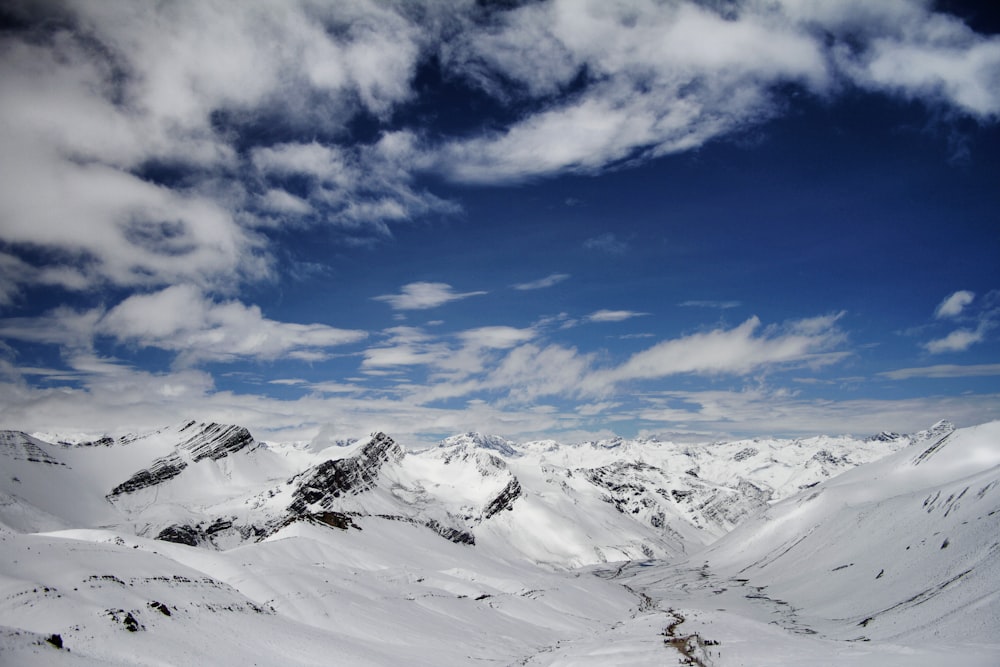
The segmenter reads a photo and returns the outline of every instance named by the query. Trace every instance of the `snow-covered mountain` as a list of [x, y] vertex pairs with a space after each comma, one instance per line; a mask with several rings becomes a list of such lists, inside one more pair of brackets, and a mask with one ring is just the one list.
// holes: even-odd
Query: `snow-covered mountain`
[[[519, 443], [475, 432], [454, 436], [429, 449], [408, 450], [384, 433], [318, 451], [306, 446], [257, 442], [243, 427], [187, 422], [148, 433], [86, 441], [0, 431], [0, 627], [0, 650], [26, 664], [163, 664], [249, 664], [329, 664], [329, 650], [341, 651], [341, 664], [467, 664], [473, 660], [543, 664], [586, 662], [598, 636], [630, 655], [627, 664], [663, 664], [675, 657], [715, 664], [778, 664], [767, 662], [724, 662], [725, 648], [683, 651], [659, 634], [681, 623], [665, 610], [684, 606], [693, 617], [732, 597], [740, 623], [757, 623], [760, 609], [775, 613], [782, 641], [812, 633], [816, 642], [839, 640], [909, 641], [934, 622], [945, 637], [982, 638], [997, 629], [1000, 549], [986, 537], [998, 514], [980, 510], [993, 501], [1000, 454], [1000, 426], [958, 430], [943, 422], [919, 434], [750, 440], [693, 445], [619, 439], [565, 445], [549, 441]], [[979, 625], [961, 620], [973, 608], [987, 611]]]

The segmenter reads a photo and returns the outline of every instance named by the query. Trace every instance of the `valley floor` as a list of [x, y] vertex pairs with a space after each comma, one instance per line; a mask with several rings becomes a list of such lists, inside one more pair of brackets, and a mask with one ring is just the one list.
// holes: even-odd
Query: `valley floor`
[[[368, 521], [364, 530], [348, 532], [314, 526], [293, 526], [278, 538], [222, 553], [93, 530], [37, 535], [3, 534], [0, 591], [0, 658], [4, 665], [468, 665], [699, 665], [703, 667], [838, 665], [919, 667], [952, 663], [984, 667], [1000, 664], [1000, 644], [959, 644], [928, 634], [925, 641], [866, 641], [861, 627], [855, 640], [829, 639], [791, 604], [746, 581], [718, 576], [706, 566], [649, 561], [597, 566], [566, 572], [484, 558], [472, 548], [450, 544], [428, 531], [391, 521]], [[57, 633], [63, 649], [51, 643]]]

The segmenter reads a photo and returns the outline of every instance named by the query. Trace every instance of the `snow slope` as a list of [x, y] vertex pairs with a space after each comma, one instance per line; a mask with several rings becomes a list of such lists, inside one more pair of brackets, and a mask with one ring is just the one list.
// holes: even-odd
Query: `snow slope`
[[1000, 422], [957, 431], [945, 422], [912, 437], [886, 433], [866, 440], [840, 437], [680, 445], [652, 440], [611, 440], [564, 446], [550, 441], [518, 443], [475, 432], [452, 437], [429, 449], [409, 452], [385, 434], [319, 451], [306, 446], [260, 443], [238, 426], [185, 422], [150, 433], [86, 442], [54, 442], [17, 432], [0, 432], [0, 658], [4, 664], [368, 664], [461, 665], [484, 661], [502, 664], [932, 665], [960, 656], [964, 664], [1000, 665], [1000, 525]]
[[690, 616], [700, 618], [699, 630], [721, 642], [715, 665], [851, 664], [935, 665], [956, 661], [964, 665], [1000, 665], [1000, 495], [1000, 421], [957, 431], [940, 431], [889, 457], [854, 469], [777, 504], [744, 523], [686, 563], [646, 568], [632, 567], [616, 576], [657, 600], [688, 608]]

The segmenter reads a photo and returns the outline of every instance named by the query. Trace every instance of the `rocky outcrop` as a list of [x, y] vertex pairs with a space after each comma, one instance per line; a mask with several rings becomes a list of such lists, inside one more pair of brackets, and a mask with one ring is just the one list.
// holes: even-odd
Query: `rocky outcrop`
[[175, 453], [155, 460], [150, 467], [134, 473], [129, 479], [113, 488], [109, 495], [109, 499], [123, 494], [131, 493], [163, 483], [179, 475], [189, 465]]
[[42, 448], [45, 443], [34, 438], [23, 432], [6, 430], [0, 432], [0, 452], [16, 460], [20, 460], [51, 465], [65, 466], [66, 464], [60, 461]]
[[238, 541], [258, 540], [269, 534], [268, 530], [252, 525], [235, 525], [233, 518], [220, 517], [210, 522], [202, 522], [195, 524], [176, 524], [165, 527], [156, 535], [154, 539], [192, 546], [208, 545], [217, 547], [219, 539], [234, 535]]
[[437, 446], [443, 448], [462, 446], [495, 451], [503, 456], [510, 457], [522, 456], [521, 452], [515, 448], [515, 443], [499, 436], [473, 432], [469, 432], [447, 438]]
[[447, 540], [460, 544], [475, 545], [475, 537], [470, 531], [443, 524], [435, 519], [430, 519], [423, 524]]
[[330, 509], [335, 499], [345, 494], [355, 495], [372, 488], [375, 484], [382, 466], [387, 463], [400, 461], [404, 455], [404, 450], [387, 435], [380, 432], [373, 435], [370, 441], [362, 447], [356, 456], [326, 461], [290, 479], [287, 484], [295, 485], [288, 511], [294, 516], [303, 516], [309, 512], [311, 507]]
[[206, 459], [217, 461], [229, 455], [256, 445], [254, 438], [245, 427], [212, 423], [204, 424], [191, 421], [180, 428], [179, 433], [188, 437], [176, 446], [176, 451], [166, 456], [154, 460], [150, 467], [136, 472], [124, 482], [114, 487], [108, 495], [109, 498], [135, 492], [161, 484], [179, 475], [191, 463], [196, 463]]
[[493, 500], [484, 507], [482, 518], [485, 520], [504, 510], [512, 510], [514, 501], [521, 496], [522, 491], [521, 486], [516, 477], [512, 477], [510, 481]]
[[240, 426], [211, 423], [206, 425], [190, 422], [181, 429], [181, 433], [191, 432], [189, 439], [180, 444], [177, 448], [190, 453], [192, 462], [197, 462], [204, 459], [219, 460], [231, 454], [252, 446], [256, 444], [253, 437], [247, 429]]

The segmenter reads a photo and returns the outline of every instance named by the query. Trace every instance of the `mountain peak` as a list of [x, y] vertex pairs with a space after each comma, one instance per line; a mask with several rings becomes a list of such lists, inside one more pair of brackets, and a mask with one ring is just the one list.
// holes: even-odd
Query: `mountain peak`
[[464, 433], [446, 438], [439, 443], [438, 447], [466, 446], [494, 451], [504, 456], [513, 457], [521, 456], [521, 452], [516, 447], [516, 443], [503, 437], [474, 431]]

